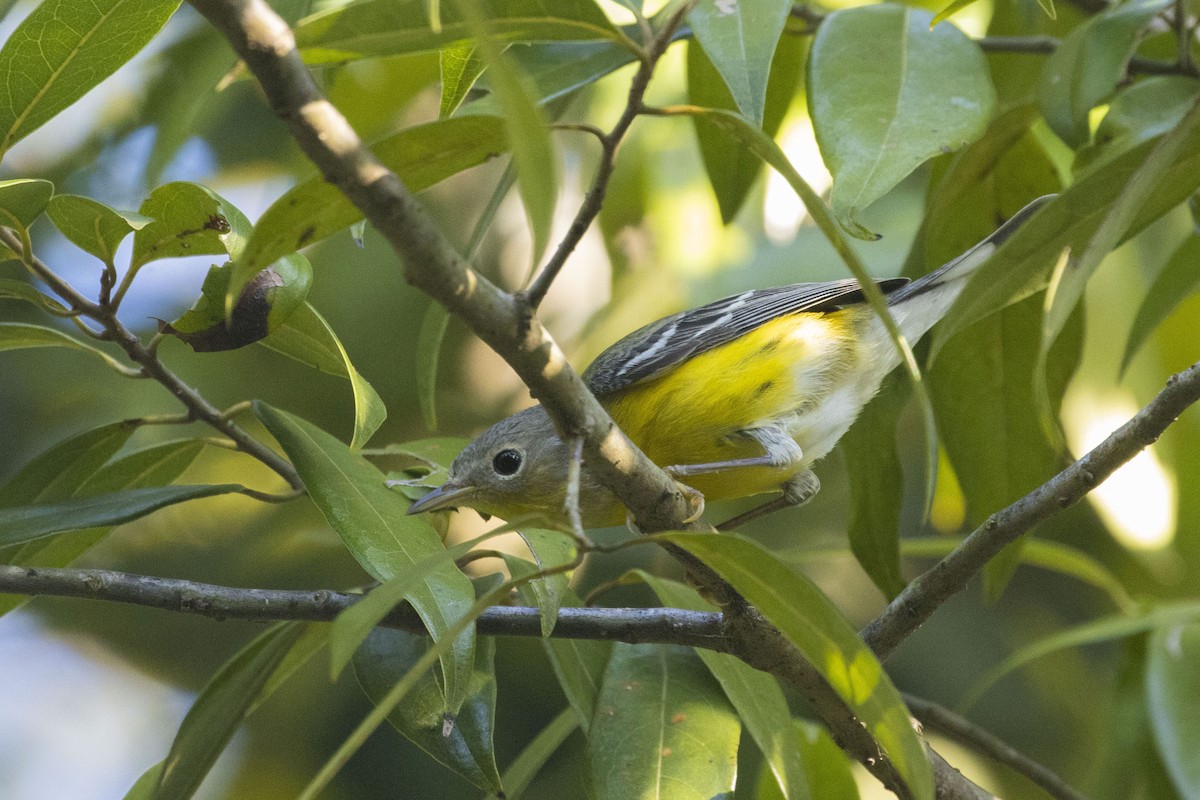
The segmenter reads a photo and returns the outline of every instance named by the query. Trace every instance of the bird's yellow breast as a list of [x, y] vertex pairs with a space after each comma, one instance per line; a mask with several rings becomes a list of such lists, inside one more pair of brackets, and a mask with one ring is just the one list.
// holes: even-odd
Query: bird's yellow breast
[[[763, 446], [738, 432], [775, 423], [790, 431], [805, 412], [819, 405], [854, 368], [858, 357], [852, 321], [844, 310], [830, 313], [805, 312], [777, 318], [728, 343], [692, 357], [667, 372], [601, 398], [614, 420], [655, 463], [661, 466], [718, 462], [763, 455]], [[710, 500], [744, 496], [777, 490], [782, 483], [812, 461], [806, 455], [805, 462], [785, 468], [740, 468], [714, 474], [690, 476], [686, 481]], [[796, 439], [803, 450], [806, 442]]]

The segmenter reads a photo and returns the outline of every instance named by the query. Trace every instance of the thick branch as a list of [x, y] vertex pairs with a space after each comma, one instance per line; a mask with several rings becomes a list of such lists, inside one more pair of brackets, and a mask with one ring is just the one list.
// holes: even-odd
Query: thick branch
[[474, 333], [505, 359], [544, 406], [564, 437], [582, 437], [588, 466], [631, 510], [643, 531], [676, 529], [690, 514], [690, 505], [677, 486], [625, 437], [583, 384], [547, 331], [528, 312], [528, 306], [501, 290], [466, 264], [401, 180], [374, 157], [340, 113], [322, 95], [300, 58], [290, 28], [261, 0], [192, 0], [192, 5], [226, 36], [263, 88], [272, 109], [285, 121], [298, 144], [332, 184], [339, 188], [385, 237], [404, 263], [406, 279], [465, 321]]
[[[66, 597], [108, 601], [197, 615], [220, 620], [231, 619], [266, 622], [291, 620], [330, 621], [364, 596], [327, 590], [280, 590], [231, 587], [97, 569], [32, 568], [0, 565], [0, 593]], [[680, 644], [725, 652], [729, 651], [721, 614], [654, 608], [566, 608], [562, 608], [552, 635], [556, 638]], [[541, 637], [541, 622], [538, 608], [495, 606], [478, 619], [478, 630], [483, 635]], [[406, 604], [396, 607], [381, 624], [414, 633], [426, 632], [417, 614]]]
[[1172, 376], [1163, 390], [1144, 408], [1095, 448], [1034, 491], [993, 515], [942, 561], [910, 583], [862, 633], [863, 639], [883, 661], [947, 600], [965, 587], [969, 580], [1005, 547], [1040, 523], [1076, 503], [1144, 448], [1152, 444], [1185, 409], [1200, 400], [1200, 366], [1200, 361], [1182, 372]]

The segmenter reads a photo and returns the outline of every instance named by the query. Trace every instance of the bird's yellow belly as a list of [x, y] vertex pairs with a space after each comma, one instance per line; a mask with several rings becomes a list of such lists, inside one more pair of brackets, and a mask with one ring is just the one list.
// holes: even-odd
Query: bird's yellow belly
[[827, 314], [801, 314], [778, 318], [725, 345], [693, 357], [667, 373], [602, 398], [602, 402], [619, 425], [658, 466], [710, 463], [763, 456], [763, 446], [741, 432], [771, 425], [781, 427], [796, 440], [804, 453], [802, 460], [784, 467], [743, 467], [687, 477], [686, 483], [703, 493], [708, 500], [736, 498], [778, 490], [783, 483], [828, 451], [820, 431], [804, 421], [814, 411], [820, 416], [826, 401], [853, 372], [858, 356], [844, 311]]

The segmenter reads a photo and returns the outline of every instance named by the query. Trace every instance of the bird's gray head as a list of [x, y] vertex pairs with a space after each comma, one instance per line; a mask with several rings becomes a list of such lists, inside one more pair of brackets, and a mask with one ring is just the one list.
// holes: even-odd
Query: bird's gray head
[[534, 406], [502, 420], [485, 431], [461, 452], [451, 466], [448, 480], [440, 487], [413, 504], [409, 510], [409, 514], [460, 507], [470, 507], [482, 513], [512, 520], [528, 515], [539, 515], [554, 519], [562, 516], [570, 453], [558, 435], [552, 422], [541, 406]]

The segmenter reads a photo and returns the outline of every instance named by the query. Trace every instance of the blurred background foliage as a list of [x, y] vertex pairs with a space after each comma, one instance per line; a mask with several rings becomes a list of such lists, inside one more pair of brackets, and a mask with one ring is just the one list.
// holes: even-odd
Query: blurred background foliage
[[[0, 619], [0, 794], [7, 798], [117, 798], [147, 766], [162, 757], [190, 698], [225, 660], [262, 628], [114, 605], [45, 598]], [[552, 290], [540, 316], [579, 368], [622, 334], [654, 318], [746, 288], [843, 277], [844, 267], [781, 179], [760, 174], [728, 225], [710, 180], [692, 121], [643, 117], [623, 146], [603, 213]], [[40, 177], [118, 208], [135, 209], [153, 186], [175, 178], [203, 183], [230, 199], [254, 220], [285, 187], [313, 173], [220, 37], [185, 5], [154, 44], [94, 92], [7, 154], [2, 177]], [[1141, 698], [1145, 641], [1137, 637], [1049, 654], [1002, 679], [970, 709], [971, 719], [1053, 767], [1095, 798], [1169, 798], [1174, 794], [1155, 755]], [[267, 506], [233, 495], [172, 507], [116, 531], [79, 563], [157, 575], [258, 587], [349, 587], [367, 579], [310, 503]], [[1195, 223], [1182, 206], [1109, 255], [1087, 290], [1078, 365], [1067, 384], [1061, 417], [1072, 453], [1089, 448], [1151, 398], [1170, 374], [1197, 360], [1200, 294], [1180, 302], [1121, 373], [1120, 360], [1143, 296]], [[1087, 551], [1118, 577], [1132, 598], [1194, 596], [1200, 557], [1200, 414], [1193, 408], [1158, 443], [1082, 504], [1039, 528], [1036, 535]], [[1059, 574], [1023, 565], [1000, 597], [989, 599], [979, 586], [950, 601], [889, 663], [892, 678], [905, 690], [954, 707], [983, 674], [1017, 649], [1055, 631], [1118, 611], [1104, 591]], [[344, 232], [308, 250], [315, 277], [310, 297], [387, 404], [389, 415], [374, 444], [429, 436], [417, 403], [416, 344], [429, 300], [405, 283], [393, 251], [368, 226], [360, 243]], [[0, 360], [0, 482], [55, 441], [107, 421], [178, 410], [159, 385], [123, 381], [95, 362], [67, 353], [35, 351], [5, 353]], [[222, 759], [200, 796], [251, 800], [293, 795], [366, 712], [368, 703], [351, 678], [330, 686], [322, 666], [309, 664], [255, 715]], [[257, 396], [349, 439], [353, 405], [347, 384], [258, 347], [201, 355], [171, 340], [163, 345], [163, 359], [219, 407]], [[816, 468], [824, 488], [811, 504], [759, 522], [748, 532], [807, 572], [859, 624], [876, 615], [886, 600], [849, 553], [846, 537], [852, 503], [840, 448]], [[423, 54], [367, 60], [317, 70], [328, 96], [368, 140], [438, 116], [438, 56]], [[467, 436], [532, 401], [502, 361], [452, 321], [442, 353], [436, 394], [440, 432]], [[926, 270], [971, 242], [919, 233], [929, 186], [945, 175], [953, 155], [933, 159], [859, 217], [881, 240], [855, 245], [876, 277]], [[335, 798], [460, 798], [477, 791], [385, 728], [349, 763], [328, 795]], [[562, 708], [563, 700], [537, 641], [498, 640], [496, 757], [505, 765]], [[930, 522], [921, 523], [922, 432], [911, 402], [902, 408], [896, 452], [908, 478], [901, 529], [909, 537], [958, 536], [993, 510], [967, 504], [946, 453], [942, 453]], [[191, 306], [211, 258], [158, 261], [141, 274], [122, 310], [125, 323], [145, 333]], [[823, 192], [829, 188], [807, 115], [803, 74], [808, 38], [786, 36], [777, 59], [796, 70], [774, 106], [779, 141], [806, 180]], [[422, 192], [422, 199], [451, 239], [463, 246], [508, 160], [501, 157]], [[953, 19], [968, 34], [1066, 34], [1083, 19], [1074, 4], [1059, 4], [1053, 21], [1028, 0], [980, 0]], [[505, 199], [475, 263], [506, 289], [526, 281], [532, 244], [516, 193]], [[586, 135], [561, 131], [553, 138], [562, 175], [554, 232], [568, 225], [596, 164], [595, 143]], [[633, 68], [629, 65], [572, 97], [561, 113], [564, 120], [610, 120], [621, 110]], [[530, 798], [581, 797], [581, 738], [577, 732], [523, 796]], [[187, 474], [192, 481], [274, 485], [269, 471], [249, 459], [215, 449], [204, 452]], [[41, 220], [34, 233], [41, 258], [81, 287], [93, 285], [99, 268]], [[694, 44], [673, 46], [655, 73], [651, 104], [687, 102], [686, 69], [706, 69]], [[590, 561], [576, 579], [581, 596], [637, 565], [676, 575], [664, 554], [639, 549]], [[1007, 797], [1041, 797], [1029, 783], [934, 734], [947, 758]], [[988, 59], [1001, 101], [1020, 96], [1037, 78], [1042, 56], [994, 53]], [[1029, 134], [1051, 184], [1070, 172], [1070, 153], [1039, 120]], [[646, 587], [619, 586], [603, 591], [601, 604], [655, 603]], [[744, 744], [738, 798], [753, 796], [758, 755]], [[291, 1], [271, 4], [292, 21], [328, 3]], [[465, 539], [483, 529], [477, 516], [459, 514], [450, 535]], [[973, 357], [951, 341], [934, 371]], [[18, 2], [1, 23], [8, 33], [33, 4]], [[35, 321], [35, 311], [5, 303], [4, 318]], [[150, 427], [137, 435], [145, 443], [173, 432]], [[864, 797], [880, 789], [856, 767]], [[18, 263], [0, 263], [0, 277], [20, 277]], [[1010, 486], [1006, 503], [1033, 487]], [[908, 575], [930, 561], [910, 557]]]

